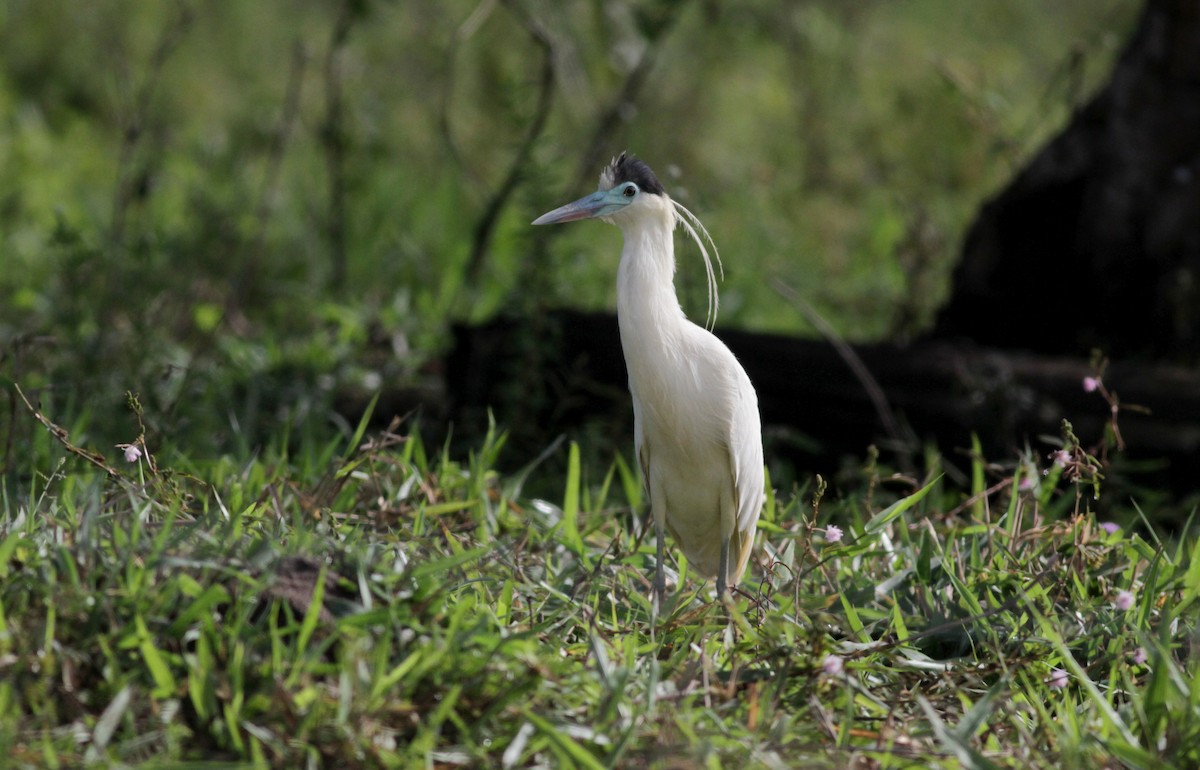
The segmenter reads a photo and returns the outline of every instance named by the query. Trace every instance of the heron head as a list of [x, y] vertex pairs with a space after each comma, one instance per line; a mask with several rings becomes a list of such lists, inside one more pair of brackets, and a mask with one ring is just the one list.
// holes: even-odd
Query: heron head
[[532, 224], [537, 225], [561, 223], [585, 219], [599, 219], [607, 221], [647, 195], [664, 196], [665, 190], [649, 166], [639, 159], [623, 153], [602, 170], [598, 191], [540, 216]]

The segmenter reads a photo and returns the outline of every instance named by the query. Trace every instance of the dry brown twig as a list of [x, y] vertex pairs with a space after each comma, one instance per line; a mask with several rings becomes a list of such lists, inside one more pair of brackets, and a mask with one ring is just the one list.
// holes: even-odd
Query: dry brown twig
[[70, 440], [68, 431], [49, 419], [39, 408], [34, 406], [18, 384], [14, 383], [14, 387], [18, 395], [28, 409], [34, 416], [68, 452], [82, 459], [103, 471], [111, 478], [124, 481], [126, 477], [117, 469], [108, 463], [104, 455], [94, 451], [86, 449], [75, 444]]

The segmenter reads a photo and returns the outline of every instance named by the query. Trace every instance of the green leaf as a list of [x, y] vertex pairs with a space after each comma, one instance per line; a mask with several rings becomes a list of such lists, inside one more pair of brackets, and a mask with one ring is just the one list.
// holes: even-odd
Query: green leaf
[[919, 490], [908, 496], [897, 501], [887, 508], [875, 515], [865, 524], [864, 529], [865, 534], [875, 534], [881, 531], [890, 523], [925, 497], [940, 479], [940, 475], [932, 480]]
[[348, 460], [356, 453], [369, 424], [370, 419], [375, 409], [382, 391], [377, 391], [373, 396], [366, 408], [349, 443], [343, 455], [343, 459]]
[[1183, 592], [1178, 602], [1171, 609], [1172, 617], [1179, 618], [1200, 595], [1200, 538], [1196, 539], [1190, 555], [1190, 563], [1186, 572], [1183, 577]]
[[857, 635], [863, 643], [871, 643], [874, 641], [866, 631], [864, 626], [853, 603], [849, 600], [844, 592], [839, 592], [839, 597], [847, 617], [847, 621], [852, 632]]
[[563, 544], [582, 559], [585, 567], [590, 566], [584, 543], [581, 537], [578, 525], [578, 519], [580, 507], [581, 468], [579, 447], [576, 442], [571, 442], [569, 447], [566, 486], [563, 505], [562, 530]]
[[970, 741], [977, 732], [986, 725], [988, 720], [992, 713], [997, 697], [1008, 689], [1008, 678], [1001, 678], [976, 702], [953, 729], [953, 733], [958, 740], [964, 743]]
[[956, 731], [949, 729], [934, 708], [924, 696], [918, 695], [917, 700], [925, 714], [935, 736], [945, 749], [957, 759], [961, 767], [967, 770], [999, 770], [999, 766], [990, 761], [977, 749], [970, 744], [969, 738], [965, 738]]
[[140, 613], [135, 618], [135, 625], [138, 641], [138, 648], [155, 684], [155, 688], [152, 693], [153, 697], [160, 699], [171, 697], [176, 689], [176, 682], [162, 653], [155, 647], [150, 633]]
[[554, 727], [551, 723], [535, 714], [530, 709], [525, 709], [522, 713], [528, 721], [532, 724], [553, 744], [579, 766], [593, 770], [605, 770], [605, 765], [601, 762], [590, 752], [569, 736]]
[[24, 533], [17, 531], [12, 531], [0, 544], [0, 578], [8, 577], [9, 569], [9, 565], [18, 546], [24, 538]]
[[324, 597], [327, 573], [327, 566], [322, 564], [321, 568], [316, 580], [311, 598], [305, 613], [297, 639], [297, 653], [302, 654], [306, 651], [309, 642], [317, 626], [324, 603]]
[[903, 618], [903, 614], [898, 603], [893, 601], [892, 606], [892, 625], [894, 634], [899, 642], [904, 642], [908, 640], [909, 636], [909, 632]]

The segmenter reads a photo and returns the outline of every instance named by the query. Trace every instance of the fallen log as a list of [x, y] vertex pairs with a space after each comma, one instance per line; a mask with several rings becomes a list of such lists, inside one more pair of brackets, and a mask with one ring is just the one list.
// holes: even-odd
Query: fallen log
[[[885, 343], [853, 346], [854, 352], [877, 382], [894, 417], [891, 427], [872, 400], [865, 385], [827, 341], [720, 329], [716, 331], [743, 363], [758, 392], [769, 461], [791, 463], [797, 472], [833, 472], [847, 455], [861, 457], [872, 443], [899, 466], [917, 461], [925, 443], [933, 443], [948, 457], [959, 456], [977, 434], [990, 460], [1014, 459], [1025, 446], [1044, 458], [1061, 432], [1062, 420], [1069, 420], [1084, 444], [1098, 443], [1113, 416], [1101, 393], [1085, 391], [1084, 379], [1098, 373], [1086, 359], [987, 348], [942, 340], [902, 346]], [[533, 319], [498, 319], [481, 326], [457, 326], [445, 370], [449, 418], [458, 425], [485, 424], [488, 409], [518, 442], [542, 447], [553, 435], [598, 422], [614, 439], [631, 440], [632, 418], [616, 319], [612, 314], [557, 310]], [[1155, 463], [1154, 481], [1182, 494], [1200, 490], [1200, 371], [1182, 366], [1134, 361], [1113, 361], [1103, 372], [1104, 385], [1120, 400], [1118, 422], [1128, 460]]]

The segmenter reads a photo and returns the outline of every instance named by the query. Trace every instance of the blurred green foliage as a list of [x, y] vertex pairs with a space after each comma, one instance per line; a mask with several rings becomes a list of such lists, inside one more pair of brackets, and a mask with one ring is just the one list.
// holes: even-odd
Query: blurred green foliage
[[[446, 343], [448, 323], [557, 305], [611, 307], [619, 235], [598, 225], [531, 233], [532, 217], [591, 188], [600, 160], [628, 147], [654, 165], [673, 194], [704, 219], [724, 254], [721, 323], [807, 334], [802, 321], [767, 286], [773, 276], [794, 286], [852, 340], [912, 334], [926, 324], [944, 293], [958, 240], [971, 215], [1104, 79], [1138, 8], [1134, 0], [841, 2], [562, 2], [269, 2], [247, 3], [9, 0], [0, 8], [0, 376], [35, 394], [52, 414], [112, 441], [131, 440], [123, 393], [139, 392], [157, 440], [213, 453], [257, 445], [263, 433], [325, 420], [336, 391], [420, 382]], [[703, 309], [703, 273], [685, 250], [679, 284], [685, 308]], [[12, 401], [4, 416], [5, 466], [31, 429]], [[491, 231], [481, 226], [489, 207], [496, 215]], [[547, 71], [554, 88], [538, 90]]]

